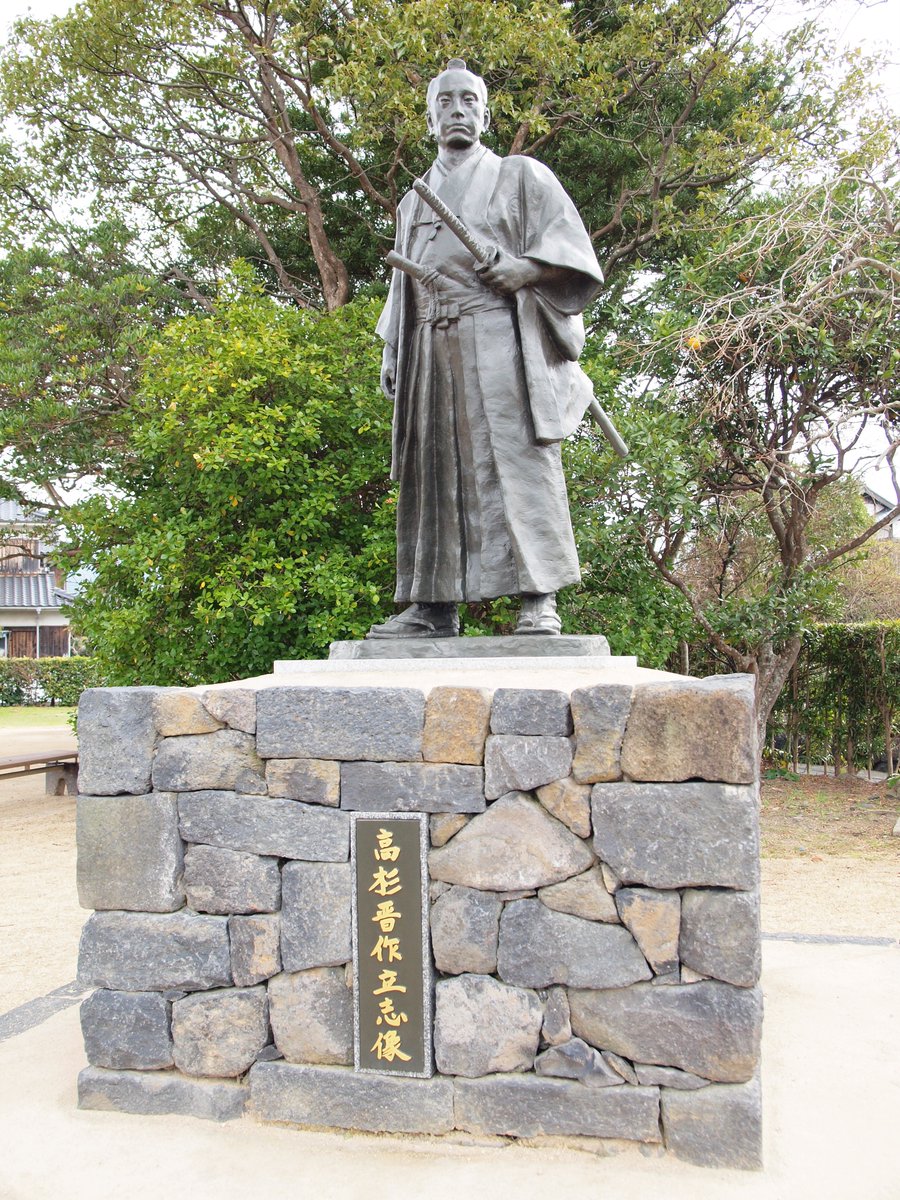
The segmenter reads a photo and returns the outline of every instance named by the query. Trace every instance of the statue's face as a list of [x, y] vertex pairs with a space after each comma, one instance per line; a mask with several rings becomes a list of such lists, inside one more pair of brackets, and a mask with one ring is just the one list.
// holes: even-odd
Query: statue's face
[[440, 147], [464, 149], [479, 141], [488, 124], [489, 119], [481, 81], [470, 72], [456, 69], [443, 72], [438, 78], [437, 87], [429, 104], [427, 120], [428, 128], [435, 137]]

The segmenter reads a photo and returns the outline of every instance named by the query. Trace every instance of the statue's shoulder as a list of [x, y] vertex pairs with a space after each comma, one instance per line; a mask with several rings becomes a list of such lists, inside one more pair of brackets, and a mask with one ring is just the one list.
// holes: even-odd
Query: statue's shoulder
[[502, 181], [517, 185], [521, 183], [557, 187], [562, 187], [552, 170], [544, 164], [529, 156], [516, 154], [500, 159], [500, 177]]

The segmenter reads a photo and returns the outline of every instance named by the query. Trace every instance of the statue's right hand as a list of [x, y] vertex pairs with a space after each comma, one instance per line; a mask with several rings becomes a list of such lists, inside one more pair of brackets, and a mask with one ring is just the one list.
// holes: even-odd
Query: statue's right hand
[[391, 347], [385, 346], [383, 356], [380, 383], [382, 391], [388, 399], [393, 401], [395, 397], [396, 371], [396, 354]]

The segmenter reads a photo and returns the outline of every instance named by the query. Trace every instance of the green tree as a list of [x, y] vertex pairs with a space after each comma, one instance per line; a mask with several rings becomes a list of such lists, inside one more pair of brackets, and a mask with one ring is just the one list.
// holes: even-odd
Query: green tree
[[859, 94], [860, 73], [850, 76], [843, 97], [834, 95], [821, 66], [825, 53], [809, 24], [777, 46], [761, 46], [752, 35], [766, 8], [727, 0], [646, 0], [608, 5], [532, 0], [363, 0], [351, 6], [334, 0], [183, 0], [178, 5], [132, 0], [89, 0], [49, 21], [21, 20], [0, 60], [0, 102], [28, 128], [29, 174], [54, 196], [93, 188], [103, 209], [142, 229], [157, 259], [188, 261], [201, 284], [224, 265], [220, 251], [245, 253], [249, 243], [279, 292], [301, 306], [339, 307], [360, 283], [383, 276], [374, 250], [388, 248], [398, 197], [432, 157], [424, 125], [424, 81], [459, 53], [484, 73], [492, 95], [493, 143], [503, 153], [535, 154], [548, 159], [571, 188], [598, 245], [608, 276], [619, 275], [675, 236], [704, 193], [745, 183], [757, 164], [813, 154], [836, 135], [829, 108]]
[[632, 341], [617, 346], [621, 393], [632, 395], [627, 429], [635, 457], [598, 483], [598, 502], [640, 537], [645, 561], [679, 594], [710, 647], [731, 669], [756, 675], [760, 735], [798, 653], [804, 627], [827, 612], [836, 569], [900, 512], [900, 488], [895, 509], [878, 521], [849, 517], [839, 501], [863, 438], [877, 437], [881, 455], [890, 463], [900, 445], [900, 351], [896, 346], [898, 262], [897, 189], [853, 166], [818, 184], [745, 204], [727, 227], [708, 231], [708, 242], [660, 279], [632, 314]]
[[38, 244], [11, 249], [0, 257], [0, 438], [14, 453], [6, 455], [1, 486], [7, 496], [22, 500], [37, 487], [46, 494], [49, 507], [62, 503], [60, 493], [86, 477], [99, 478], [130, 455], [130, 424], [121, 418], [129, 409], [147, 343], [186, 303], [180, 293], [134, 259], [134, 237], [116, 223], [102, 223], [88, 233], [74, 228], [55, 247]]
[[114, 488], [71, 506], [64, 519], [79, 561], [95, 572], [73, 606], [73, 624], [89, 639], [108, 682], [174, 684], [242, 677], [270, 670], [273, 658], [319, 656], [334, 638], [360, 636], [388, 605], [393, 576], [393, 510], [383, 454], [390, 414], [378, 387], [379, 352], [373, 332], [379, 302], [357, 301], [326, 317], [279, 305], [239, 275], [219, 295], [214, 313], [181, 318], [169, 324], [150, 350], [136, 397], [121, 420], [128, 423], [130, 452], [107, 476]]

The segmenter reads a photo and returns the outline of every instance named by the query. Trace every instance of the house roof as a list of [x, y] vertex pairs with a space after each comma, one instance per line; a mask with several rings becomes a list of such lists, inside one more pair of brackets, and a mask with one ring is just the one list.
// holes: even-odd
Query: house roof
[[53, 572], [38, 572], [22, 574], [0, 574], [0, 608], [51, 609], [58, 609], [72, 598], [70, 594], [57, 586]]
[[29, 526], [47, 517], [48, 511], [45, 507], [39, 506], [30, 507], [27, 512], [16, 500], [0, 500], [0, 525]]
[[869, 498], [874, 504], [882, 509], [886, 512], [891, 510], [896, 507], [896, 501], [889, 500], [867, 485], [862, 488], [861, 493], [864, 498]]

